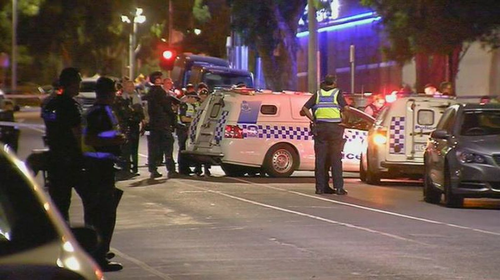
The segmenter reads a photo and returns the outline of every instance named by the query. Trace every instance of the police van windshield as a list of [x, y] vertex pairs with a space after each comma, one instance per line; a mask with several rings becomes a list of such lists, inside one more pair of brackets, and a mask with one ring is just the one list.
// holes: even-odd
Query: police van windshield
[[216, 87], [230, 87], [234, 85], [240, 84], [244, 84], [248, 87], [253, 87], [253, 84], [251, 76], [244, 76], [231, 73], [206, 73], [204, 79], [206, 83], [210, 89], [214, 89]]

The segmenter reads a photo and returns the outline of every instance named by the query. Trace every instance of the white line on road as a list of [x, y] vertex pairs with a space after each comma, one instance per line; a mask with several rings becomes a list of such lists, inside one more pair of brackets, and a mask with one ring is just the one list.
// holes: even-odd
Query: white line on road
[[477, 232], [491, 235], [500, 236], [500, 233], [484, 230], [448, 223], [417, 217], [383, 210], [350, 203], [335, 200], [317, 196], [306, 194], [300, 192], [292, 191], [280, 188], [257, 183], [238, 178], [231, 178], [233, 180], [256, 186], [277, 190], [295, 194], [307, 197], [330, 202], [336, 204], [365, 210], [380, 213], [394, 216], [407, 219], [414, 220], [422, 222], [446, 226], [460, 229], [469, 230]]
[[[337, 221], [305, 213], [271, 205], [243, 198], [225, 193], [224, 192], [206, 189], [195, 185], [184, 182], [179, 182], [179, 183], [198, 189], [230, 198], [252, 204], [271, 209], [301, 216], [325, 222], [363, 231], [371, 233], [377, 234], [391, 238], [408, 242], [415, 243], [421, 245], [432, 246], [429, 244], [425, 243], [406, 238], [396, 235], [376, 230], [347, 223]], [[210, 181], [206, 183], [211, 183]]]

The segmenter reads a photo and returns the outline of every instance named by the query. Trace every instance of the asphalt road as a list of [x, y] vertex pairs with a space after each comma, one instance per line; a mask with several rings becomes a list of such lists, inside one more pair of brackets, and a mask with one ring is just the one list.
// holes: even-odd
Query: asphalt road
[[[500, 201], [482, 199], [466, 200], [464, 209], [448, 209], [441, 205], [431, 205], [422, 201], [422, 183], [417, 181], [385, 181], [379, 186], [370, 186], [360, 182], [355, 174], [346, 174], [346, 188], [349, 192], [349, 196], [315, 195], [313, 173], [301, 172], [291, 178], [284, 179], [253, 177], [229, 178], [217, 167], [212, 168], [213, 177], [192, 177], [150, 180], [145, 165], [146, 156], [141, 156], [141, 175], [132, 180], [118, 182], [117, 186], [125, 192], [118, 210], [118, 219], [112, 246], [117, 255], [115, 259], [124, 265], [124, 271], [106, 273], [107, 279], [173, 279], [177, 280], [292, 279], [500, 279], [500, 221], [499, 217]], [[22, 131], [20, 158], [24, 159], [32, 148], [42, 147], [41, 131], [27, 128]], [[82, 221], [81, 202], [75, 194], [71, 211], [72, 224], [78, 224]], [[22, 112], [17, 115], [18, 120], [27, 123], [39, 123], [37, 112], [29, 113]], [[141, 155], [146, 151], [145, 139], [141, 139]]]

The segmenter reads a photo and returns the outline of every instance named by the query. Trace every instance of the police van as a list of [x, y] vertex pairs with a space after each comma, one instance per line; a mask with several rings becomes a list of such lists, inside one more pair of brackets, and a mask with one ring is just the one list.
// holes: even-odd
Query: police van
[[[257, 172], [266, 173], [272, 177], [288, 177], [295, 171], [313, 171], [315, 166], [315, 158], [313, 137], [310, 133], [309, 120], [300, 113], [302, 107], [311, 96], [311, 93], [258, 91], [246, 88], [240, 89], [220, 89], [211, 94], [199, 108], [190, 127], [188, 143], [185, 152], [198, 161], [221, 165], [225, 173], [229, 176], [241, 176], [247, 173]], [[367, 130], [373, 125], [374, 119], [360, 110], [353, 108], [345, 114], [343, 123], [346, 127], [344, 135], [346, 142], [344, 148], [343, 163], [344, 171], [359, 171], [359, 162], [361, 150], [367, 134]]]
[[431, 133], [435, 128], [445, 109], [451, 105], [457, 103], [454, 98], [415, 95], [415, 96], [402, 97], [396, 100], [381, 111], [375, 122], [374, 126], [368, 131], [368, 138], [363, 149], [360, 165], [360, 179], [370, 184], [378, 184], [382, 178], [402, 178], [406, 177], [416, 179], [422, 178], [424, 171], [424, 165], [423, 156], [427, 141]]

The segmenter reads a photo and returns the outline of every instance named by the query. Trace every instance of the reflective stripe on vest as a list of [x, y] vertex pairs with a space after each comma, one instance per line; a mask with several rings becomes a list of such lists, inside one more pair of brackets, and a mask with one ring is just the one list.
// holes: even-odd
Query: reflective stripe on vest
[[[92, 146], [85, 144], [84, 137], [82, 137], [82, 144], [83, 156], [98, 159], [106, 159], [117, 160], [118, 158], [117, 156], [111, 153], [105, 152], [99, 152]], [[111, 130], [101, 132], [97, 135], [100, 138], [110, 139], [116, 137], [120, 133], [119, 131], [118, 122], [110, 106], [105, 106], [105, 110], [111, 122], [113, 129]], [[84, 127], [83, 131], [83, 135], [87, 135], [87, 127]]]
[[336, 88], [329, 91], [322, 90], [322, 89], [318, 92], [317, 96], [316, 103], [313, 107], [316, 121], [325, 122], [341, 122], [341, 118], [340, 109], [339, 105], [337, 101], [337, 97], [339, 93], [339, 89]]

